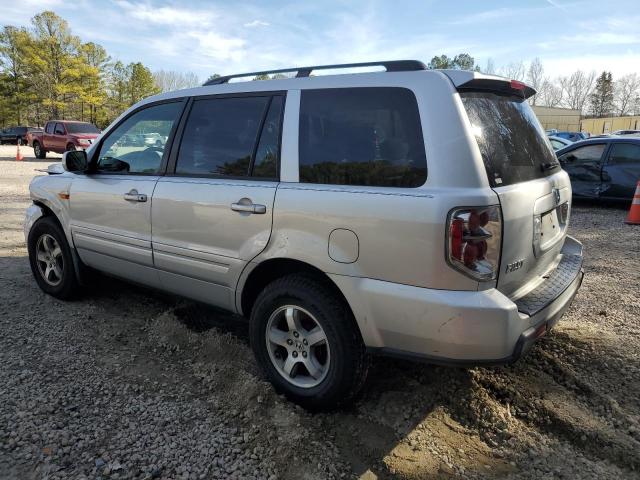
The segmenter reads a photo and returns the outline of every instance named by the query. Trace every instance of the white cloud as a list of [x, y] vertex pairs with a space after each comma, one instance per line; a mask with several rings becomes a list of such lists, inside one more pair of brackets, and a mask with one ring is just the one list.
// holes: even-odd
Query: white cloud
[[116, 2], [130, 17], [153, 24], [177, 27], [192, 26], [209, 26], [216, 18], [215, 13], [210, 10], [195, 10], [191, 8], [176, 8], [168, 6], [159, 7], [155, 7], [149, 4], [140, 2], [136, 3], [125, 0], [120, 0]]
[[264, 21], [258, 20], [253, 20], [253, 21], [246, 23], [242, 26], [246, 27], [251, 28], [266, 26], [268, 26], [271, 24], [269, 23]]

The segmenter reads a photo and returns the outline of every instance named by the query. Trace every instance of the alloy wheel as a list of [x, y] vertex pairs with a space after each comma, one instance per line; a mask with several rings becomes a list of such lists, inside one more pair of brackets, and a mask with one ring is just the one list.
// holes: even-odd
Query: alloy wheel
[[280, 375], [293, 385], [303, 388], [311, 388], [320, 384], [325, 378], [329, 370], [330, 362], [330, 349], [326, 333], [312, 314], [299, 306], [285, 305], [274, 311], [267, 322], [265, 337], [270, 360]]
[[38, 240], [36, 246], [36, 261], [39, 272], [45, 282], [52, 286], [57, 286], [63, 281], [64, 261], [60, 246], [54, 237], [48, 234], [43, 234]]

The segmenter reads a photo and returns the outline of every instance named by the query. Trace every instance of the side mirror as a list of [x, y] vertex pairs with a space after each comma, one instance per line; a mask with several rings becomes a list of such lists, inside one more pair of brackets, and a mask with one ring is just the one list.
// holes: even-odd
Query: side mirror
[[86, 152], [83, 150], [74, 150], [72, 151], [68, 151], [63, 154], [62, 161], [62, 165], [65, 170], [69, 172], [78, 173], [82, 173], [88, 170], [88, 161]]

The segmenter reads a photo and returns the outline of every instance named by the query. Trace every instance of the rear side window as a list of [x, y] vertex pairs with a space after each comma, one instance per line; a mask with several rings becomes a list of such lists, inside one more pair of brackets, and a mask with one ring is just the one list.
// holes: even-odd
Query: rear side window
[[625, 143], [613, 143], [608, 163], [614, 165], [619, 165], [640, 164], [640, 145], [629, 144]]
[[419, 113], [415, 96], [409, 89], [380, 87], [364, 88], [304, 90], [301, 95], [299, 137], [300, 182], [309, 183], [363, 186], [402, 187], [418, 187], [427, 180], [427, 166]]
[[[176, 173], [191, 175], [218, 175], [244, 177], [250, 174], [251, 161], [261, 124], [270, 102], [270, 96], [254, 96], [250, 97], [215, 98], [195, 100], [185, 126], [177, 160]], [[261, 163], [268, 162], [264, 153]]]
[[528, 181], [557, 173], [558, 169], [548, 167], [558, 162], [546, 139], [545, 132], [525, 99], [519, 97], [502, 95], [488, 92], [464, 92], [460, 94], [482, 157], [491, 187], [496, 187]]

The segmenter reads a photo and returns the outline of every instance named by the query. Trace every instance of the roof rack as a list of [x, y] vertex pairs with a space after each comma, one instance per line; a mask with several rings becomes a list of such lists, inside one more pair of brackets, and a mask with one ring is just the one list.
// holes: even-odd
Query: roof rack
[[312, 71], [319, 70], [377, 66], [384, 66], [387, 72], [415, 71], [420, 70], [427, 70], [425, 64], [417, 60], [396, 60], [392, 61], [384, 61], [344, 64], [326, 65], [303, 67], [292, 68], [254, 72], [229, 75], [212, 79], [203, 84], [205, 86], [223, 84], [234, 78], [265, 75], [270, 74], [276, 74], [296, 72], [295, 78], [300, 78], [309, 77]]

